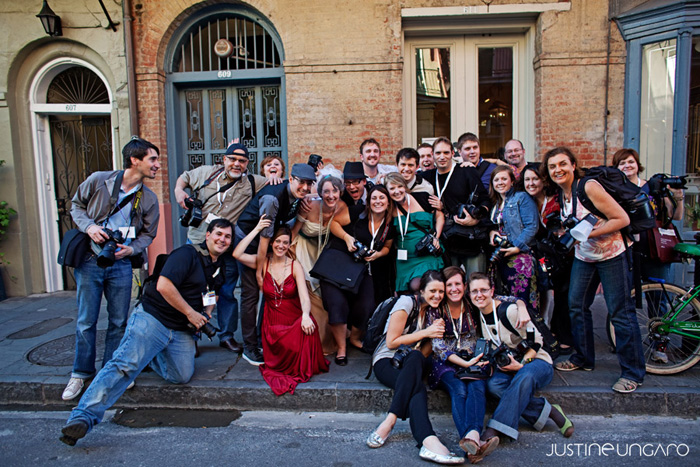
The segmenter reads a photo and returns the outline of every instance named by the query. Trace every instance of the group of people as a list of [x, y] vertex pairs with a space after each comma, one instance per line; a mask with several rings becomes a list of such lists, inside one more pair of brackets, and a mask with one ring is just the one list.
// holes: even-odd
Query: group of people
[[[505, 144], [505, 161], [481, 158], [478, 136], [465, 132], [454, 145], [447, 137], [396, 153], [395, 164], [380, 164], [380, 143], [370, 138], [360, 145], [360, 162], [345, 162], [342, 172], [323, 166], [320, 156], [287, 169], [282, 159], [272, 155], [261, 162], [262, 175], [248, 174], [249, 154], [245, 146], [234, 141], [223, 155], [223, 165], [202, 166], [179, 175], [174, 192], [176, 202], [186, 210], [187, 243], [172, 252], [127, 322], [132, 261], [152, 242], [158, 223], [158, 200], [142, 181], [154, 177], [159, 168], [158, 147], [135, 136], [123, 149], [125, 171], [93, 173], [77, 190], [71, 211], [77, 226], [93, 240], [83, 265], [76, 268], [79, 313], [74, 371], [62, 397], [67, 401], [79, 396], [87, 379], [94, 377], [63, 430], [62, 440], [70, 445], [86, 435], [147, 365], [170, 382], [187, 383], [193, 374], [197, 332], [217, 312], [219, 345], [255, 364], [275, 394], [293, 393], [297, 384], [330, 369], [325, 356], [334, 354], [335, 365], [347, 365], [348, 346], [361, 348], [369, 319], [379, 303], [398, 296], [386, 325], [385, 336], [372, 357], [377, 380], [396, 390], [388, 416], [366, 442], [371, 447], [383, 446], [397, 418], [409, 418], [423, 458], [443, 463], [463, 462], [465, 458], [453, 455], [434, 435], [427, 414], [425, 377], [449, 391], [461, 446], [476, 463], [496, 447], [500, 435], [517, 438], [518, 421], [521, 416], [539, 430], [550, 417], [567, 437], [574, 429], [560, 408], [533, 394], [551, 381], [554, 364], [530, 318], [532, 312], [543, 317], [569, 357], [555, 364], [557, 371], [592, 370], [595, 362], [590, 305], [601, 281], [615, 333], [622, 375], [612, 388], [620, 393], [633, 392], [644, 379], [644, 362], [633, 302], [627, 243], [620, 231], [630, 222], [626, 213], [596, 181], [585, 183], [585, 192], [601, 216], [586, 241], [577, 244], [569, 255], [545, 247], [566, 231], [561, 225], [569, 217], [583, 219], [590, 213], [576, 198], [580, 169], [575, 155], [565, 146], [548, 150], [541, 163], [526, 163], [523, 143], [514, 139]], [[109, 326], [102, 370], [95, 375], [95, 330], [102, 293], [106, 296]], [[124, 231], [113, 265], [104, 268], [94, 265], [108, 231]], [[631, 149], [613, 159], [635, 184], [641, 185], [639, 156]], [[483, 431], [485, 393], [501, 399], [497, 410]], [[486, 360], [492, 347], [511, 350], [501, 366]], [[243, 343], [234, 340], [240, 318]], [[240, 278], [240, 313], [234, 290]], [[400, 366], [393, 363], [397, 353], [405, 355]], [[674, 208], [683, 195], [674, 191]], [[673, 218], [682, 217], [682, 203]]]

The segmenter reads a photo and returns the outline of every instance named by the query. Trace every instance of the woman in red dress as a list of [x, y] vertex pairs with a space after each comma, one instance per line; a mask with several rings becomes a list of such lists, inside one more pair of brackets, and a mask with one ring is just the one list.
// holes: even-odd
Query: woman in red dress
[[[262, 289], [265, 301], [262, 328], [262, 337], [264, 364], [259, 367], [263, 377], [275, 394], [279, 396], [287, 392], [293, 393], [298, 383], [307, 381], [315, 374], [328, 371], [329, 363], [324, 358], [317, 325], [310, 313], [310, 301], [302, 267], [293, 257], [289, 249], [291, 242], [291, 231], [286, 227], [282, 227], [276, 231], [271, 240], [271, 250], [264, 261]], [[259, 232], [271, 223], [263, 217], [254, 230], [239, 243], [232, 254], [236, 259], [247, 266], [254, 268], [257, 266], [256, 256], [244, 253], [246, 248]]]

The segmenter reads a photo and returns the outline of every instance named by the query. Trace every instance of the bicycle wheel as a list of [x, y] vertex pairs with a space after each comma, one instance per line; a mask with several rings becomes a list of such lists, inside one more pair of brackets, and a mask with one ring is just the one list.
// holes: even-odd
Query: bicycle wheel
[[[660, 334], [661, 340], [655, 337], [657, 326], [661, 323], [659, 317], [664, 315], [668, 309], [669, 303], [675, 306], [680, 306], [680, 299], [687, 291], [673, 284], [662, 284], [653, 283], [642, 285], [642, 308], [636, 310], [637, 318], [641, 333], [643, 349], [647, 372], [654, 374], [666, 375], [679, 373], [686, 370], [696, 364], [700, 359], [700, 337], [693, 338], [672, 333]], [[683, 308], [676, 317], [676, 321], [700, 321], [700, 302], [695, 298]], [[652, 353], [662, 345], [664, 339], [668, 339], [665, 351], [668, 361], [664, 362], [652, 359]], [[607, 322], [608, 334], [612, 344], [615, 345], [615, 332], [608, 315]], [[632, 294], [636, 294], [633, 289]]]

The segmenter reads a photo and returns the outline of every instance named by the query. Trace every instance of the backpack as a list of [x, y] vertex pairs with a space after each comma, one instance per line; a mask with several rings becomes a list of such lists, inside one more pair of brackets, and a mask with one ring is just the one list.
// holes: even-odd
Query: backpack
[[583, 178], [575, 181], [572, 190], [585, 208], [599, 218], [606, 218], [593, 204], [585, 192], [585, 185], [588, 180], [597, 180], [603, 187], [627, 213], [631, 224], [624, 230], [628, 235], [641, 233], [656, 226], [654, 211], [650, 203], [648, 195], [638, 186], [631, 182], [618, 168], [600, 166], [587, 169]]
[[[560, 348], [558, 340], [552, 333], [545, 323], [542, 317], [531, 307], [526, 305], [526, 308], [530, 317], [531, 322], [542, 336], [543, 342], [542, 348], [555, 360], [560, 354]], [[505, 328], [515, 335], [520, 336], [519, 332], [516, 330], [507, 318], [507, 307], [514, 303], [510, 302], [502, 302], [497, 309], [498, 318]], [[532, 339], [534, 344], [534, 335]]]
[[142, 282], [137, 295], [137, 305], [141, 303], [146, 287], [155, 287], [157, 283], [159, 277], [164, 265], [169, 257], [169, 254], [159, 254], [156, 259], [154, 266], [153, 272]]
[[[385, 300], [378, 305], [372, 314], [368, 322], [367, 329], [363, 340], [362, 351], [372, 355], [383, 337], [389, 315], [395, 304], [400, 297], [395, 297], [391, 297]], [[415, 296], [411, 295], [413, 302], [413, 308], [410, 313], [407, 322], [408, 323], [415, 319], [415, 311], [417, 311], [417, 304]]]

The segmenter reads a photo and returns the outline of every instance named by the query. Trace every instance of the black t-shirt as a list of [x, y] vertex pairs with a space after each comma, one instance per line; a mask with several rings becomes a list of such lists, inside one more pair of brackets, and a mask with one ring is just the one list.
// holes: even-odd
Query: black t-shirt
[[[445, 185], [449, 172], [444, 174], [438, 174], [439, 185], [444, 191], [441, 198], [446, 214], [450, 218], [457, 213], [457, 209], [460, 204], [465, 204], [470, 202], [475, 205], [484, 205], [490, 208], [490, 204], [487, 191], [484, 188], [476, 169], [472, 167], [463, 167], [456, 165], [449, 182], [445, 188]], [[436, 183], [436, 177], [437, 169], [432, 169], [422, 173], [423, 178], [433, 185], [437, 196], [438, 190]], [[473, 193], [473, 199], [469, 200]]]
[[[202, 293], [207, 291], [208, 283], [216, 292], [223, 282], [223, 270], [221, 257], [213, 263], [207, 251], [199, 246], [185, 245], [171, 252], [160, 273], [174, 284], [185, 301], [195, 310], [199, 312], [203, 311]], [[185, 315], [170, 305], [156, 289], [155, 283], [152, 287], [145, 287], [143, 301], [144, 310], [155, 317], [167, 328], [180, 331], [188, 331], [188, 320]], [[216, 277], [211, 278], [218, 268], [219, 272]], [[205, 251], [206, 254], [199, 253]]]

